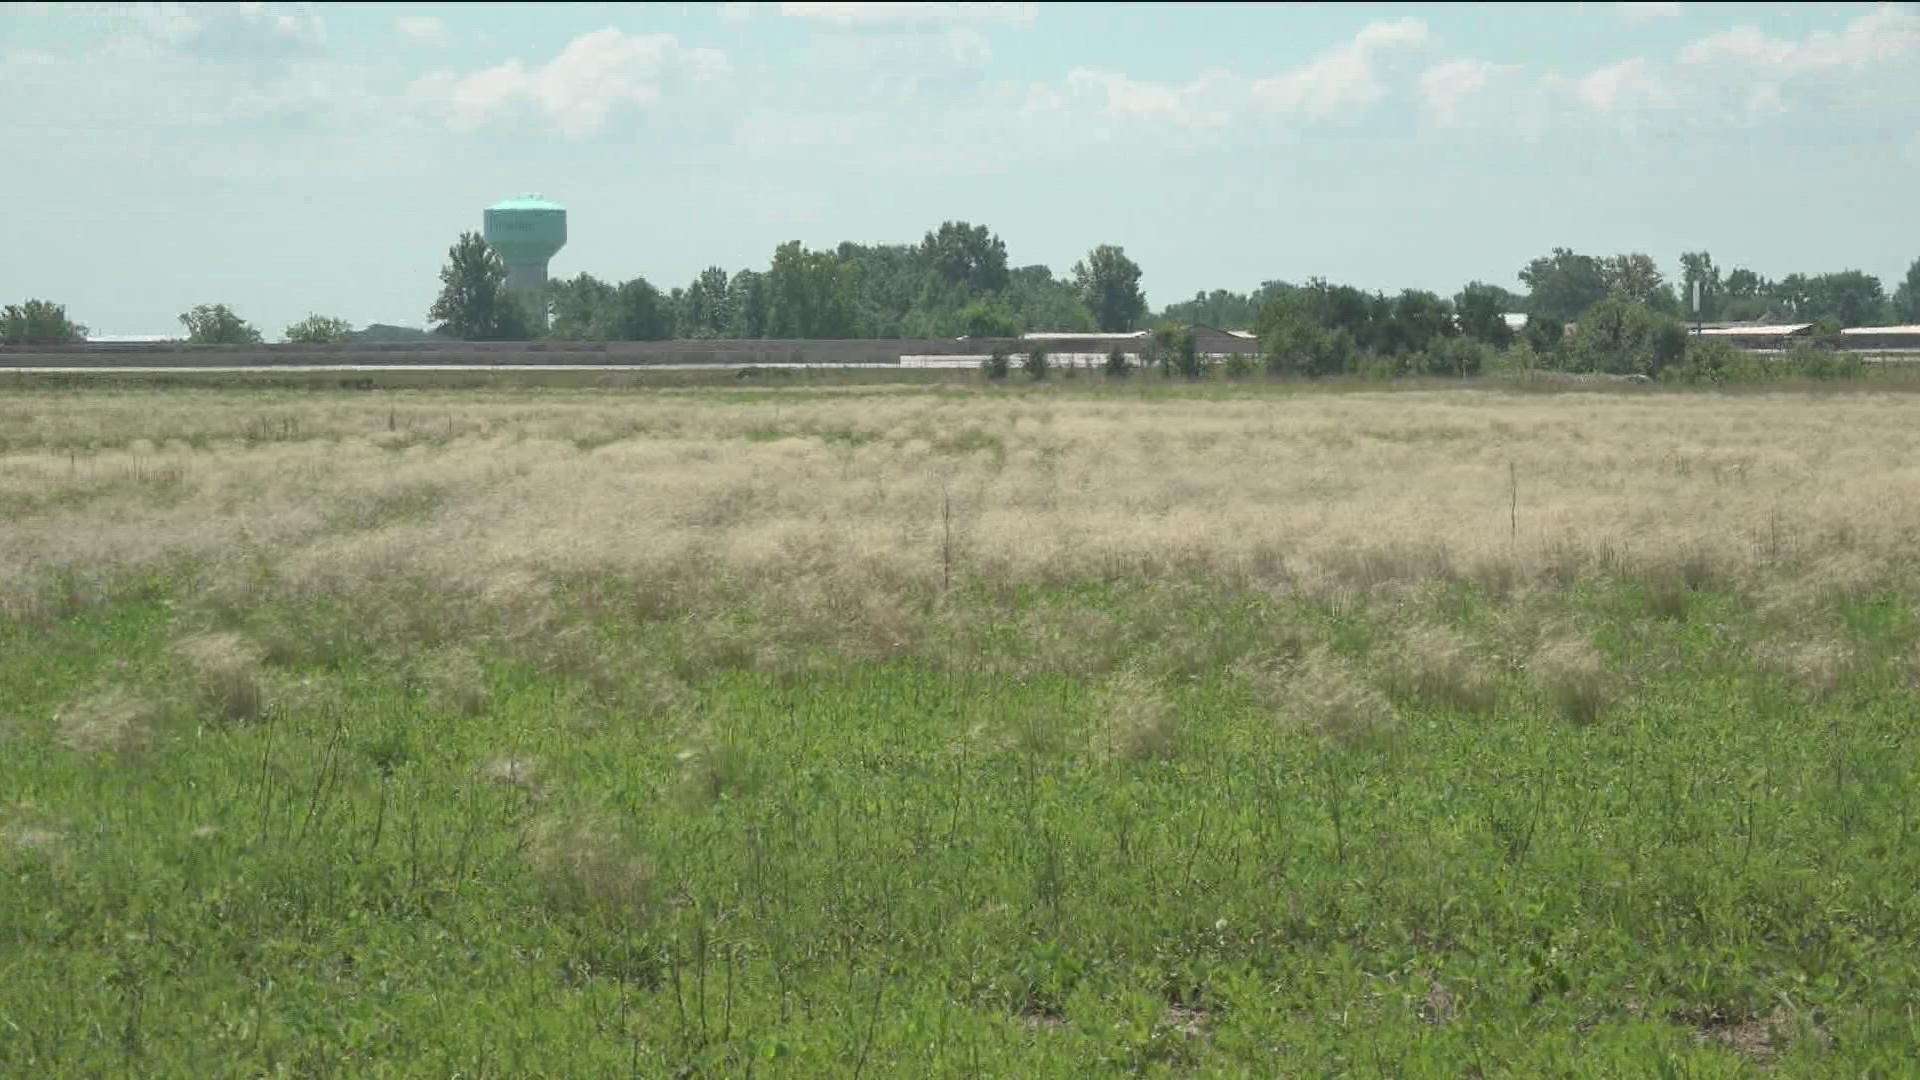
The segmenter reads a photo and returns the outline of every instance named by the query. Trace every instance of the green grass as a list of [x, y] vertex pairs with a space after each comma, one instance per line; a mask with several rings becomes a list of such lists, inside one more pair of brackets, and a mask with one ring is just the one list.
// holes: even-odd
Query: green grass
[[[1907, 1075], [1919, 1042], [1920, 748], [1908, 668], [1916, 633], [1909, 596], [1890, 592], [1836, 606], [1832, 629], [1860, 660], [1837, 692], [1813, 699], [1750, 655], [1758, 618], [1744, 598], [1708, 587], [1663, 602], [1639, 582], [1591, 579], [1553, 596], [1507, 603], [1449, 586], [1408, 609], [1283, 603], [1216, 585], [963, 586], [950, 603], [968, 613], [897, 657], [862, 660], [822, 643], [806, 662], [768, 665], [746, 600], [728, 641], [667, 611], [613, 602], [619, 582], [578, 582], [568, 609], [598, 668], [513, 642], [417, 583], [383, 583], [417, 621], [377, 629], [351, 597], [325, 606], [273, 595], [244, 610], [199, 604], [189, 584], [150, 583], [0, 630], [0, 1075], [1432, 1075]], [[1378, 738], [1330, 738], [1331, 710], [1261, 673], [1324, 647], [1369, 680], [1397, 670], [1396, 630], [1421, 613], [1483, 642], [1492, 698], [1405, 690]], [[1546, 617], [1567, 621], [1605, 662], [1604, 711], [1573, 723], [1502, 637]], [[1167, 753], [1110, 753], [1129, 695], [1170, 727]], [[205, 632], [237, 632], [262, 651], [220, 677], [177, 645]], [[1100, 616], [1114, 636], [1051, 660], [1035, 628]], [[76, 740], [74, 725], [109, 687], [138, 702], [125, 728]], [[257, 718], [233, 720], [223, 679], [255, 680], [263, 703]], [[472, 658], [448, 677], [422, 658], [453, 644]], [[383, 520], [415, 512], [407, 501], [354, 509]]]

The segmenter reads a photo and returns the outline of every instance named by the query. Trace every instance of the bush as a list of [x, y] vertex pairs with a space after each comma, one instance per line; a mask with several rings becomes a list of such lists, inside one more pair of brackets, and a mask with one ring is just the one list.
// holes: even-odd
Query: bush
[[1241, 379], [1253, 375], [1254, 367], [1252, 359], [1243, 353], [1235, 352], [1228, 357], [1224, 366], [1224, 374], [1230, 379]]
[[1049, 372], [1049, 359], [1045, 349], [1032, 349], [1026, 356], [1023, 365], [1025, 372], [1035, 381], [1045, 380]]
[[1569, 367], [1576, 371], [1657, 376], [1684, 356], [1688, 338], [1683, 324], [1674, 318], [1659, 314], [1638, 303], [1614, 296], [1595, 303], [1582, 315], [1570, 350]]
[[1522, 332], [1523, 343], [1537, 356], [1549, 356], [1558, 352], [1565, 336], [1565, 324], [1560, 320], [1541, 315], [1530, 315]]
[[1107, 376], [1111, 378], [1125, 378], [1130, 374], [1132, 366], [1126, 353], [1117, 346], [1111, 350], [1106, 359], [1104, 369]]
[[344, 320], [315, 314], [286, 328], [284, 336], [289, 343], [308, 344], [327, 344], [347, 341], [351, 338], [352, 326]]
[[986, 360], [982, 362], [982, 371], [989, 380], [1004, 380], [1010, 372], [1010, 359], [1008, 351], [1003, 348], [995, 348]]
[[69, 320], [64, 306], [41, 300], [27, 300], [23, 305], [7, 305], [0, 313], [0, 343], [11, 345], [55, 345], [85, 342], [88, 328]]
[[1183, 329], [1177, 335], [1174, 343], [1172, 365], [1174, 370], [1182, 376], [1189, 379], [1197, 379], [1202, 377], [1204, 373], [1203, 362], [1199, 356], [1194, 336], [1190, 329]]
[[189, 341], [194, 344], [259, 344], [262, 340], [261, 333], [223, 304], [198, 305], [191, 311], [180, 315], [178, 319], [189, 332]]

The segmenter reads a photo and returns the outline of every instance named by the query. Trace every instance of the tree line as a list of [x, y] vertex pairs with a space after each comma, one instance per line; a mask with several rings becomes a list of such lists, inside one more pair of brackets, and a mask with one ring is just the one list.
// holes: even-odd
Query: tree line
[[1098, 245], [1061, 280], [1046, 265], [1010, 266], [1005, 243], [985, 227], [951, 220], [928, 232], [918, 245], [866, 245], [846, 242], [833, 249], [809, 249], [797, 241], [779, 245], [765, 270], [707, 267], [684, 286], [663, 290], [641, 276], [615, 283], [585, 273], [549, 282], [539, 311], [524, 310], [506, 289], [506, 267], [478, 233], [464, 233], [451, 248], [441, 274], [442, 290], [428, 316], [439, 332], [466, 339], [515, 340], [534, 335], [545, 320], [544, 336], [561, 340], [643, 340], [733, 338], [861, 338], [1011, 336], [1028, 330], [1127, 331], [1144, 321], [1147, 311], [1138, 265], [1119, 246]]
[[[449, 250], [429, 320], [436, 336], [468, 340], [645, 340], [724, 338], [1012, 337], [1028, 331], [1123, 332], [1143, 327], [1198, 324], [1258, 331], [1263, 357], [1284, 357], [1286, 367], [1308, 373], [1376, 368], [1428, 372], [1464, 370], [1472, 359], [1455, 340], [1503, 350], [1522, 344], [1537, 357], [1560, 356], [1564, 328], [1578, 323], [1583, 342], [1612, 341], [1604, 356], [1574, 358], [1602, 370], [1622, 365], [1616, 354], [1630, 351], [1652, 365], [1673, 349], [1678, 319], [1815, 323], [1822, 334], [1844, 326], [1920, 323], [1920, 258], [1891, 292], [1865, 272], [1796, 273], [1774, 280], [1741, 266], [1723, 273], [1707, 251], [1681, 253], [1679, 278], [1669, 280], [1648, 254], [1589, 255], [1558, 247], [1519, 268], [1519, 291], [1475, 280], [1450, 298], [1419, 289], [1392, 296], [1314, 279], [1302, 284], [1271, 280], [1244, 294], [1218, 288], [1152, 312], [1140, 287], [1141, 267], [1118, 246], [1099, 244], [1060, 278], [1046, 265], [1011, 266], [1005, 242], [984, 225], [947, 220], [915, 244], [843, 244], [813, 250], [796, 241], [778, 245], [766, 269], [708, 267], [683, 286], [662, 290], [640, 275], [617, 283], [584, 273], [551, 282], [533, 310], [506, 288], [506, 266], [479, 233], [463, 233]], [[84, 340], [86, 330], [55, 303], [34, 300], [0, 309], [0, 343], [55, 344]], [[220, 303], [181, 314], [189, 343], [258, 344], [264, 335]], [[329, 343], [368, 335], [341, 319], [315, 314], [284, 329], [289, 342]], [[1508, 316], [1526, 316], [1524, 327], [1511, 327]]]

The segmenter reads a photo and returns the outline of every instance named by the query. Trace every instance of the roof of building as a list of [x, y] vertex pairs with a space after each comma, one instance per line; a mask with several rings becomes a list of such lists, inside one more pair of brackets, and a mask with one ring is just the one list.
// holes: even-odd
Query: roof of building
[[564, 207], [547, 200], [536, 194], [529, 194], [514, 198], [504, 200], [486, 208], [491, 211], [534, 210], [564, 211]]
[[1253, 340], [1257, 340], [1257, 336], [1254, 332], [1246, 330], [1228, 330], [1227, 333], [1233, 336]]
[[1057, 332], [1041, 331], [1022, 334], [1022, 340], [1103, 340], [1125, 338], [1141, 338], [1149, 336], [1150, 331], [1142, 330], [1128, 333], [1115, 332], [1109, 333]]
[[1847, 328], [1840, 331], [1844, 335], [1880, 335], [1885, 334], [1920, 335], [1920, 324], [1908, 324], [1910, 325], [1870, 326]]
[[1791, 336], [1811, 329], [1812, 323], [1797, 323], [1777, 325], [1738, 325], [1715, 327], [1709, 326], [1701, 328], [1697, 333], [1708, 336], [1755, 336], [1762, 337]]

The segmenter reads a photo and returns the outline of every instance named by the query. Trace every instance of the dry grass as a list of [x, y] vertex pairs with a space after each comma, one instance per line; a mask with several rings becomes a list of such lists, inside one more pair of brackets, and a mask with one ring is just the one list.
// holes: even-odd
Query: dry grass
[[1548, 706], [1569, 722], [1581, 725], [1595, 724], [1613, 707], [1617, 691], [1615, 679], [1608, 670], [1603, 655], [1590, 641], [1578, 636], [1564, 635], [1548, 641], [1538, 650], [1529, 665], [1534, 686]]
[[60, 743], [75, 751], [90, 754], [105, 753], [123, 757], [133, 756], [146, 747], [161, 716], [161, 706], [123, 687], [109, 687], [60, 711], [55, 718]]
[[230, 723], [244, 723], [259, 720], [267, 706], [266, 692], [261, 681], [261, 652], [253, 644], [235, 633], [197, 635], [183, 640], [175, 647], [194, 683], [196, 696], [205, 715], [215, 720]]
[[546, 789], [541, 768], [537, 760], [524, 756], [507, 755], [492, 759], [483, 764], [479, 770], [481, 777], [490, 783], [519, 790], [534, 798], [545, 796]]
[[1298, 662], [1287, 667], [1276, 682], [1281, 725], [1310, 734], [1325, 747], [1342, 747], [1375, 744], [1388, 740], [1399, 731], [1399, 715], [1386, 695], [1372, 685], [1353, 663], [1323, 650], [1316, 650]]
[[649, 861], [609, 814], [601, 811], [547, 814], [529, 826], [527, 849], [532, 867], [549, 902], [562, 910], [591, 911], [635, 922], [646, 917], [655, 900], [654, 871]]
[[1758, 650], [1758, 659], [1762, 667], [1797, 688], [1810, 699], [1818, 701], [1831, 698], [1845, 688], [1860, 669], [1860, 660], [1852, 646], [1842, 638], [1824, 638], [1769, 643]]
[[755, 784], [756, 772], [752, 755], [739, 739], [727, 734], [702, 729], [676, 757], [681, 769], [680, 777], [681, 795], [693, 803], [713, 802], [750, 791]]
[[1465, 713], [1491, 712], [1498, 702], [1499, 686], [1486, 655], [1486, 647], [1445, 626], [1420, 624], [1405, 632], [1389, 660], [1388, 688], [1402, 702], [1441, 705]]
[[[398, 570], [471, 592], [537, 592], [554, 574], [615, 572], [668, 581], [694, 574], [829, 600], [882, 644], [910, 622], [898, 600], [938, 589], [946, 568], [1006, 581], [1205, 572], [1325, 592], [1370, 591], [1434, 577], [1519, 584], [1609, 560], [1648, 570], [1667, 602], [1701, 581], [1740, 577], [1787, 559], [1857, 554], [1869, 569], [1905, 555], [1920, 509], [1882, 496], [1916, 480], [1920, 402], [1907, 396], [1549, 397], [1459, 392], [1215, 401], [797, 395], [778, 409], [723, 397], [423, 394], [403, 407], [359, 397], [105, 394], [31, 398], [33, 421], [0, 457], [0, 501], [8, 510], [0, 589], [17, 606], [62, 566], [89, 574], [190, 560], [216, 563], [223, 588], [255, 588], [253, 567], [318, 591]], [[1509, 464], [1519, 479], [1517, 519], [1509, 520]], [[943, 481], [953, 510], [950, 546], [942, 514]]]
[[1109, 681], [1097, 702], [1102, 716], [1093, 738], [1093, 751], [1102, 759], [1130, 761], [1171, 758], [1178, 749], [1179, 729], [1177, 712], [1165, 693], [1137, 673], [1124, 672]]
[[67, 854], [65, 829], [62, 823], [42, 812], [31, 802], [20, 802], [0, 810], [0, 862], [43, 862], [59, 866], [64, 864]]
[[446, 647], [429, 652], [418, 664], [414, 679], [425, 696], [428, 707], [437, 712], [460, 716], [479, 716], [492, 705], [492, 693], [487, 674], [476, 655], [466, 647]]

